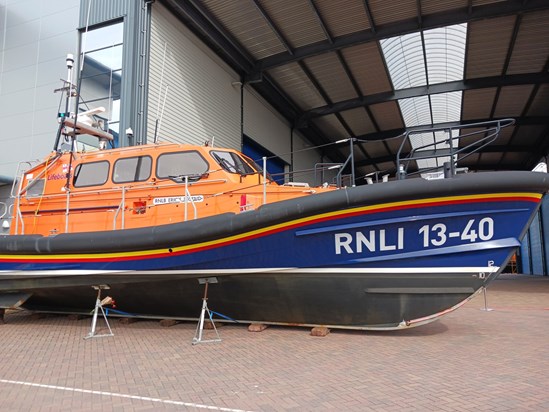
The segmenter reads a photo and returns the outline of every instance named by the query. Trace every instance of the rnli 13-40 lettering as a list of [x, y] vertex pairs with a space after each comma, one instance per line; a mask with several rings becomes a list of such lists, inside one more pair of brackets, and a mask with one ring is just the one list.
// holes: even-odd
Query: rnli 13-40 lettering
[[[335, 253], [338, 255], [344, 253], [349, 254], [358, 253], [396, 251], [405, 249], [405, 231], [403, 227], [399, 227], [391, 230], [387, 229], [371, 230], [363, 232], [359, 231], [352, 233], [335, 233]], [[413, 242], [416, 247], [421, 245], [425, 248], [432, 247], [440, 247], [446, 245], [450, 239], [457, 239], [462, 242], [467, 242], [471, 243], [481, 241], [490, 241], [494, 236], [494, 220], [489, 217], [485, 217], [479, 220], [475, 219], [470, 219], [464, 226], [462, 230], [449, 229], [447, 225], [443, 223], [436, 223], [423, 225], [417, 232], [420, 237], [418, 240]]]
[[493, 219], [489, 217], [485, 217], [478, 221], [474, 219], [469, 220], [462, 231], [449, 231], [446, 225], [442, 223], [437, 223], [433, 225], [424, 225], [419, 229], [419, 233], [423, 238], [423, 247], [436, 246], [443, 246], [450, 238], [458, 238], [463, 241], [470, 242], [483, 241], [487, 241], [492, 239], [494, 235], [494, 223]]

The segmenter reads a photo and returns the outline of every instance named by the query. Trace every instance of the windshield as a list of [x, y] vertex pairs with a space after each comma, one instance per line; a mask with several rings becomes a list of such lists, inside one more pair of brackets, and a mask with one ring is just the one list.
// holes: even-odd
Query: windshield
[[[259, 172], [257, 173], [263, 174], [263, 169], [257, 162], [250, 158], [244, 155], [245, 160], [246, 160]], [[273, 182], [275, 181], [268, 171], [266, 174], [267, 180]]]
[[243, 175], [258, 173], [243, 159], [237, 154], [233, 152], [221, 151], [210, 151], [212, 156], [221, 167], [231, 173], [235, 173]]

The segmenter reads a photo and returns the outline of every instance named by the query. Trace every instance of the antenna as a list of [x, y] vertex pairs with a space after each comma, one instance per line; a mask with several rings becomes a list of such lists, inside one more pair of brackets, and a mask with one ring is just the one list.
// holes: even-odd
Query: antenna
[[60, 139], [64, 125], [64, 120], [68, 117], [70, 117], [70, 112], [72, 108], [73, 85], [72, 80], [73, 69], [74, 63], [74, 56], [71, 54], [67, 54], [66, 60], [67, 72], [67, 80], [63, 81], [64, 85], [61, 89], [57, 89], [53, 92], [60, 91], [66, 91], [65, 108], [64, 113], [59, 113], [59, 118], [61, 119], [53, 149], [55, 151], [57, 151]]
[[68, 107], [67, 113], [68, 111], [69, 113], [72, 108], [72, 77], [74, 62], [74, 58], [73, 54], [68, 53], [66, 59], [67, 70], [68, 88], [69, 86], [68, 94], [67, 109]]
[[153, 141], [156, 145], [157, 141], [158, 135], [160, 128], [160, 126], [164, 112], [165, 104], [168, 92], [168, 84], [165, 89], [165, 92], [162, 107], [160, 114], [160, 118], [157, 118], [156, 120], [155, 133]]
[[[78, 81], [76, 89], [76, 100], [74, 121], [75, 127], [78, 123], [78, 110], [82, 81], [82, 74], [85, 56], [85, 43], [87, 38], [87, 34], [89, 26], [89, 21], [91, 9], [91, 4], [93, 0], [89, 0], [86, 20], [86, 24], [82, 48], [82, 55], [79, 73], [78, 74]], [[72, 166], [74, 155], [76, 139], [76, 129], [74, 129], [74, 133], [71, 139], [71, 146], [68, 170], [66, 178], [65, 186], [67, 195], [67, 205], [70, 194], [70, 182]], [[74, 62], [74, 57], [71, 63], [67, 57], [67, 67], [70, 63], [71, 69]], [[68, 216], [65, 223], [65, 231], [68, 232]]]
[[167, 46], [167, 42], [164, 42], [164, 47], [161, 72], [159, 88], [158, 97], [158, 101], [156, 113], [155, 130], [154, 134], [153, 141], [156, 145], [158, 136], [160, 124], [162, 117], [163, 112], [167, 93], [168, 85], [166, 88], [163, 105], [162, 106], [162, 111], [159, 118], [159, 114], [160, 104], [162, 93], [163, 78], [164, 76], [165, 62]]

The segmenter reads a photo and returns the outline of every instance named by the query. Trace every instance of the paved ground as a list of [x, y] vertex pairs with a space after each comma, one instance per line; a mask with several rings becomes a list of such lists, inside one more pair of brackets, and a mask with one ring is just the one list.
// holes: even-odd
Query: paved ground
[[334, 331], [325, 338], [309, 336], [309, 329], [272, 327], [260, 333], [249, 333], [243, 324], [220, 327], [221, 343], [190, 345], [196, 329], [194, 324], [186, 323], [167, 328], [154, 321], [142, 321], [127, 325], [111, 321], [115, 337], [84, 340], [90, 329], [90, 319], [71, 320], [64, 316], [53, 316], [37, 319], [27, 313], [7, 314], [5, 325], [0, 325], [0, 346], [3, 352], [0, 367], [0, 411], [74, 411], [239, 410], [278, 411], [387, 410], [488, 411], [549, 410], [549, 278], [507, 275], [493, 283], [488, 290], [488, 305], [493, 311], [480, 311], [484, 304], [481, 295], [459, 310], [432, 324], [407, 331], [384, 333]]

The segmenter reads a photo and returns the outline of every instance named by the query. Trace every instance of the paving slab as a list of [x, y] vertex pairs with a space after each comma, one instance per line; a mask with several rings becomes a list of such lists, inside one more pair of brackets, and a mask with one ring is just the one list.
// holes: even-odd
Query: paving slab
[[270, 327], [259, 333], [249, 333], [246, 325], [227, 325], [219, 331], [222, 342], [191, 345], [197, 324], [183, 322], [168, 328], [162, 327], [158, 321], [144, 320], [134, 323], [110, 322], [114, 337], [83, 339], [89, 333], [91, 318], [76, 319], [65, 316], [36, 317], [27, 312], [8, 312], [0, 329], [2, 360], [0, 364], [0, 411], [148, 411], [167, 410], [334, 411], [436, 410], [441, 411], [534, 411], [549, 410], [549, 278], [517, 275], [503, 275], [487, 289], [487, 306], [492, 311], [485, 311], [482, 293], [456, 311], [429, 325], [396, 332], [375, 332], [331, 330], [330, 334], [322, 338], [310, 336], [310, 328], [286, 327]]

